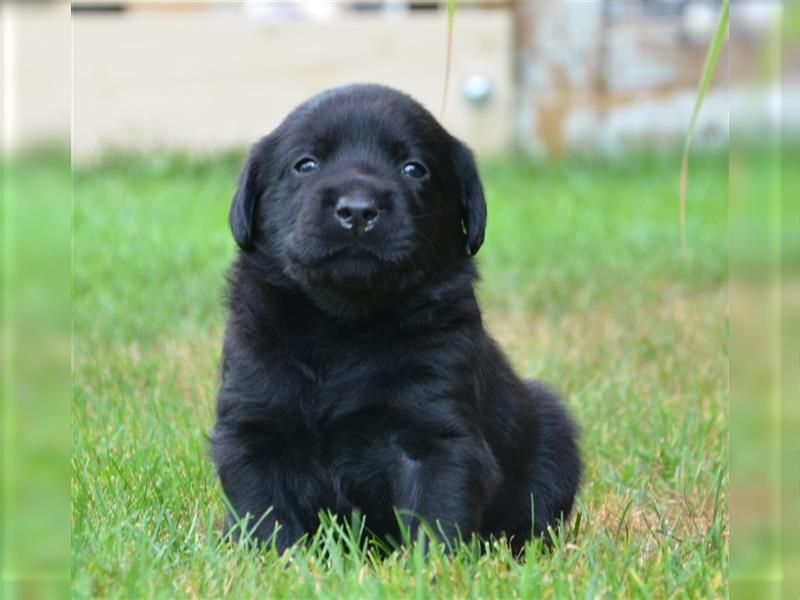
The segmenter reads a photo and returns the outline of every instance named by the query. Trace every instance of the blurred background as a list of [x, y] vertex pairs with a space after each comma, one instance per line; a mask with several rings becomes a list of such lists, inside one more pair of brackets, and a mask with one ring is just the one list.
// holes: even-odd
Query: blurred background
[[[79, 161], [92, 160], [110, 149], [174, 148], [204, 153], [245, 146], [273, 128], [292, 107], [323, 88], [355, 81], [384, 82], [417, 97], [482, 156], [517, 149], [539, 156], [557, 156], [572, 152], [616, 153], [679, 144], [689, 122], [706, 50], [717, 23], [720, 0], [598, 0], [590, 2], [457, 1], [447, 104], [442, 114], [447, 42], [446, 2], [409, 0], [305, 0], [290, 2], [92, 2], [81, 0], [72, 4], [72, 113], [66, 101], [55, 111], [52, 81], [62, 75], [65, 59], [53, 61], [54, 38], [69, 32], [47, 31], [47, 11], [19, 6], [7, 20], [19, 27], [18, 37], [33, 40], [19, 55], [16, 92], [25, 96], [24, 106], [15, 106], [7, 134], [10, 144], [44, 133], [69, 134], [63, 127], [71, 123], [73, 157]], [[781, 127], [780, 87], [760, 85], [754, 102], [753, 73], [763, 62], [763, 46], [777, 23], [780, 3], [757, 0], [741, 0], [732, 14], [731, 28], [737, 30], [737, 45], [727, 49], [698, 124], [697, 145], [722, 148], [728, 139], [728, 105], [744, 105], [753, 130]], [[728, 64], [737, 65], [729, 78]]]

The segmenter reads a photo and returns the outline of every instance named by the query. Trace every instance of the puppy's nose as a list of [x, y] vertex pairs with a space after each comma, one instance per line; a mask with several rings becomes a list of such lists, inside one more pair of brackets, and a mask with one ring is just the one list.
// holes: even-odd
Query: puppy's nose
[[354, 195], [350, 196], [343, 196], [338, 199], [335, 209], [335, 217], [340, 226], [345, 229], [352, 230], [357, 233], [368, 232], [374, 227], [379, 218], [379, 211], [374, 200], [367, 196], [361, 195]]

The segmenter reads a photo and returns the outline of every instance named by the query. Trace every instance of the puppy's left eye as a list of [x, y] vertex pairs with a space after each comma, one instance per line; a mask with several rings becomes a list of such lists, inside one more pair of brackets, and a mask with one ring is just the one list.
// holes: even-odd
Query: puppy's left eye
[[318, 162], [312, 158], [306, 157], [297, 162], [294, 166], [294, 170], [300, 173], [308, 173], [317, 170], [319, 166]]
[[402, 173], [405, 175], [415, 179], [420, 179], [426, 176], [428, 172], [427, 171], [424, 166], [419, 163], [415, 162], [407, 162], [402, 168]]

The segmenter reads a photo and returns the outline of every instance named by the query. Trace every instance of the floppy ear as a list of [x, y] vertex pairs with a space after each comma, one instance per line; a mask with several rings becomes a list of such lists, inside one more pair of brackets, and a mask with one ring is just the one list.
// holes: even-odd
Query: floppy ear
[[459, 191], [463, 225], [466, 233], [467, 243], [470, 255], [475, 255], [483, 243], [487, 218], [487, 209], [482, 185], [473, 154], [468, 147], [459, 141], [454, 139], [453, 162], [453, 171]]
[[238, 186], [231, 205], [229, 216], [230, 227], [235, 241], [242, 250], [250, 249], [255, 232], [254, 225], [256, 206], [263, 192], [263, 176], [259, 173], [263, 167], [264, 155], [263, 157], [264, 140], [260, 140], [250, 151], [242, 171], [239, 177]]

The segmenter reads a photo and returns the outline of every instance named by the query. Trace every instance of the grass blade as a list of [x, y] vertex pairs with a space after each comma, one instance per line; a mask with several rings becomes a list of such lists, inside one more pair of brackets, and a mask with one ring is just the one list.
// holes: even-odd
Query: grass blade
[[681, 165], [680, 182], [680, 206], [679, 210], [681, 243], [684, 253], [686, 249], [686, 193], [688, 174], [688, 158], [693, 134], [699, 112], [714, 75], [720, 51], [727, 36], [730, 9], [729, 0], [724, 0], [716, 30], [709, 47], [701, 75], [694, 107], [684, 143]]
[[453, 27], [455, 11], [455, 0], [447, 0], [447, 24], [446, 47], [446, 59], [444, 79], [444, 85], [440, 115], [440, 120], [443, 120], [447, 101], [450, 76], [452, 51]]

